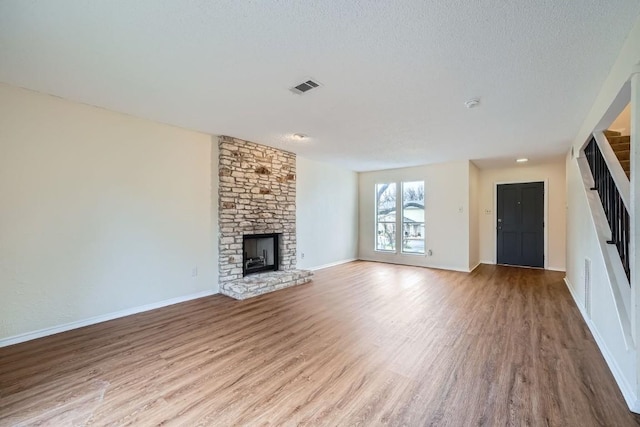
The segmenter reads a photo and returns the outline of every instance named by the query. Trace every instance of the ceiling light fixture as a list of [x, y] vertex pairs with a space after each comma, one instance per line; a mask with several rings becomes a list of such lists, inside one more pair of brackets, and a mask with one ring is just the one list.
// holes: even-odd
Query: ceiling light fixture
[[474, 98], [466, 101], [464, 104], [466, 107], [466, 108], [470, 109], [475, 107], [479, 105], [480, 104], [480, 100], [478, 98]]
[[524, 163], [528, 162], [529, 159], [527, 158], [520, 158], [516, 159], [516, 162], [519, 163]]
[[292, 137], [294, 140], [301, 141], [307, 138], [307, 135], [299, 133], [296, 133], [292, 135]]

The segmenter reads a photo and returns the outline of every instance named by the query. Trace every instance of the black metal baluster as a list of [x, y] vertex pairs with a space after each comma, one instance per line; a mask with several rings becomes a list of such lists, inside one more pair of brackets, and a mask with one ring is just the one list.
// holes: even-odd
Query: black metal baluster
[[611, 231], [611, 235], [610, 240], [606, 243], [615, 244], [625, 271], [626, 276], [630, 281], [630, 255], [629, 251], [630, 239], [630, 221], [629, 214], [626, 208], [600, 150], [594, 138], [592, 138], [585, 148], [584, 153], [587, 159], [588, 164], [592, 174], [594, 185], [591, 190], [597, 190], [601, 202]]

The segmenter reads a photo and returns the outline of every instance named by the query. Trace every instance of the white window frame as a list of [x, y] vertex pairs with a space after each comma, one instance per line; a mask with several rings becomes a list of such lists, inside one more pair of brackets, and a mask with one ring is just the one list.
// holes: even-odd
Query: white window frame
[[[404, 214], [403, 185], [406, 183], [421, 182], [425, 187], [425, 179], [410, 179], [405, 180], [390, 180], [382, 182], [376, 182], [374, 186], [374, 252], [390, 254], [398, 254], [410, 256], [426, 256], [426, 193], [425, 196], [425, 203], [423, 223], [423, 234], [422, 238], [424, 243], [424, 247], [423, 252], [405, 252], [403, 249], [404, 229], [403, 212]], [[396, 190], [395, 223], [395, 240], [394, 249], [378, 249], [378, 205], [377, 192], [379, 186], [384, 184], [395, 185]], [[386, 224], [391, 222], [382, 222]]]
[[[421, 256], [426, 254], [426, 212], [423, 199], [423, 214], [422, 229], [423, 229], [421, 237], [423, 244], [422, 252], [411, 252], [405, 251], [404, 246], [404, 230], [405, 226], [404, 215], [405, 208], [404, 191], [404, 185], [411, 183], [422, 183], [424, 192], [425, 182], [424, 180], [407, 180], [400, 182], [400, 189], [401, 193], [400, 198], [400, 214], [398, 220], [401, 227], [400, 230], [400, 250], [403, 255], [417, 255]], [[426, 193], [425, 198], [426, 200]]]
[[[374, 210], [374, 251], [384, 253], [397, 253], [398, 247], [398, 225], [397, 227], [398, 217], [397, 213], [398, 211], [398, 186], [397, 182], [391, 181], [389, 182], [382, 182], [374, 184], [374, 201], [375, 205]], [[393, 185], [395, 186], [396, 196], [396, 208], [395, 206], [396, 217], [395, 222], [386, 221], [381, 223], [388, 224], [393, 224], [395, 227], [394, 234], [394, 249], [378, 249], [378, 240], [379, 236], [378, 231], [378, 226], [380, 223], [378, 220], [378, 208], [379, 206], [377, 196], [379, 186], [384, 184]]]

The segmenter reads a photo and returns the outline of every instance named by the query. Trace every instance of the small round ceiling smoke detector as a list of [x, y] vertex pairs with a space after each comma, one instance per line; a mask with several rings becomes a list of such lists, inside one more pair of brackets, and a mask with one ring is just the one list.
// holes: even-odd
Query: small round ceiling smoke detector
[[466, 108], [470, 109], [475, 107], [479, 105], [480, 104], [480, 100], [478, 98], [474, 98], [469, 100], [468, 100], [463, 104], [467, 107]]
[[307, 138], [307, 135], [299, 133], [296, 133], [292, 135], [293, 139], [296, 140], [301, 141]]

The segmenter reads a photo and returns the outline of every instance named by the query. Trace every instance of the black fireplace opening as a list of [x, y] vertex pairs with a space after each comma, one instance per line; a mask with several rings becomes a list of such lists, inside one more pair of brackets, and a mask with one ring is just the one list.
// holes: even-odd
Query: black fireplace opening
[[271, 234], [255, 234], [243, 236], [243, 276], [266, 271], [274, 271], [278, 270], [279, 262], [279, 233], [273, 233]]

